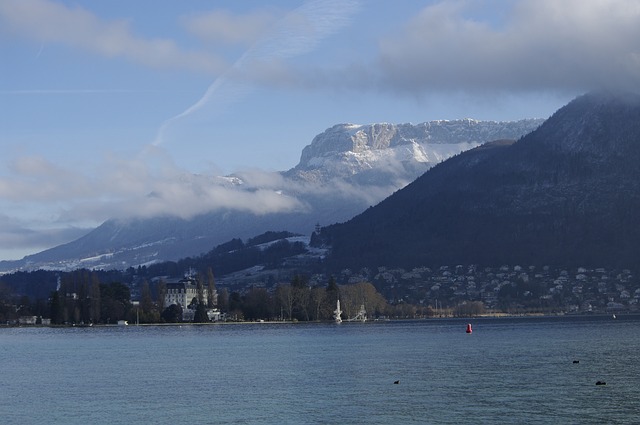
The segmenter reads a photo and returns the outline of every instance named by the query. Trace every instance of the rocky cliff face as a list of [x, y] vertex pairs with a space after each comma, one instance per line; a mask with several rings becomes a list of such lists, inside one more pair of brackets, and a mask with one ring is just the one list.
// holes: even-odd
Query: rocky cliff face
[[[72, 269], [80, 267], [116, 269], [197, 255], [233, 238], [246, 239], [270, 230], [284, 230], [309, 235], [317, 223], [326, 224], [346, 221], [412, 181], [434, 165], [452, 156], [490, 140], [508, 138], [517, 139], [539, 126], [542, 120], [526, 120], [515, 122], [486, 122], [470, 120], [439, 121], [413, 125], [409, 124], [337, 125], [316, 136], [310, 145], [304, 148], [299, 165], [277, 176], [282, 187], [269, 186], [266, 190], [275, 191], [298, 201], [303, 207], [294, 211], [256, 215], [248, 212], [229, 209], [220, 209], [188, 219], [173, 217], [125, 220], [110, 220], [76, 241], [30, 256], [19, 262], [0, 262], [0, 270], [49, 268], [58, 269]], [[258, 183], [246, 184], [240, 175], [220, 179], [212, 179], [212, 183], [248, 192], [261, 190]]]
[[[389, 124], [385, 123], [368, 125], [344, 124], [333, 126], [315, 137], [310, 145], [303, 149], [299, 165], [285, 174], [308, 181], [323, 182], [337, 177], [364, 184], [371, 183], [378, 184], [382, 179], [373, 177], [374, 171], [397, 180], [411, 181], [434, 165], [452, 156], [486, 142], [501, 139], [517, 139], [537, 128], [544, 121], [540, 119], [530, 119], [512, 122], [479, 121], [470, 119], [449, 121], [432, 121], [416, 125], [408, 124]], [[367, 178], [359, 178], [360, 174], [365, 174]]]

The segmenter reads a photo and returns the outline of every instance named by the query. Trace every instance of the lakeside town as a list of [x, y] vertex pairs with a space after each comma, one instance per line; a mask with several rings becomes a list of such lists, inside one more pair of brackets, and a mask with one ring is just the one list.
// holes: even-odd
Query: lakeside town
[[[437, 267], [418, 267], [410, 269], [381, 267], [374, 269], [364, 268], [358, 271], [344, 269], [334, 277], [342, 285], [371, 282], [391, 305], [404, 305], [408, 316], [422, 317], [491, 314], [570, 314], [574, 313], [591, 314], [600, 314], [616, 312], [635, 312], [639, 311], [640, 283], [631, 269], [626, 268], [537, 266], [529, 265], [504, 265], [491, 267], [475, 265], [445, 265]], [[269, 274], [239, 278], [236, 274], [233, 280], [221, 279], [231, 289], [262, 287], [270, 291], [276, 286]], [[311, 287], [326, 285], [327, 280], [334, 278], [323, 274], [314, 274], [308, 279]]]
[[427, 267], [409, 270], [380, 268], [373, 280], [374, 284], [384, 281], [389, 284], [399, 299], [403, 299], [407, 302], [437, 308], [436, 299], [442, 306], [455, 307], [470, 301], [480, 301], [484, 309], [511, 314], [540, 313], [582, 313], [637, 312], [640, 298], [640, 284], [629, 269], [587, 268], [583, 267], [571, 268], [540, 266], [503, 265], [499, 267], [457, 266], [441, 266], [435, 270]]
[[272, 279], [257, 279], [234, 284], [223, 278], [216, 284], [211, 274], [193, 274], [179, 278], [155, 277], [148, 280], [136, 274], [127, 285], [118, 282], [100, 283], [91, 271], [80, 271], [59, 282], [59, 286], [48, 300], [31, 303], [23, 297], [11, 304], [4, 301], [2, 324], [7, 325], [65, 325], [156, 323], [211, 323], [255, 321], [331, 321], [336, 301], [340, 299], [344, 309], [345, 321], [358, 314], [367, 320], [378, 320], [515, 315], [606, 314], [638, 313], [640, 303], [640, 285], [630, 269], [584, 268], [507, 265], [489, 267], [455, 265], [433, 268], [423, 267], [410, 270], [380, 267], [376, 270], [363, 269], [358, 272], [344, 270], [334, 278], [319, 274], [307, 277], [296, 275], [289, 281], [277, 283]]

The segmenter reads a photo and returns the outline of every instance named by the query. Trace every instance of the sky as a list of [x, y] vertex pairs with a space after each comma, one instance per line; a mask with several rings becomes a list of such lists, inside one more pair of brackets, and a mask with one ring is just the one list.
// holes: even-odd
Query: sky
[[[191, 0], [186, 2], [171, 0], [0, 0], [0, 259], [16, 259], [75, 239], [109, 218], [146, 217], [167, 213], [187, 218], [220, 207], [274, 211], [293, 207], [270, 196], [282, 181], [276, 173], [296, 166], [303, 148], [318, 134], [337, 123], [420, 123], [432, 120], [469, 118], [500, 121], [547, 117], [576, 96], [591, 90], [636, 90], [640, 82], [640, 2], [633, 0], [344, 0]], [[234, 172], [259, 190], [238, 194], [215, 177]]]

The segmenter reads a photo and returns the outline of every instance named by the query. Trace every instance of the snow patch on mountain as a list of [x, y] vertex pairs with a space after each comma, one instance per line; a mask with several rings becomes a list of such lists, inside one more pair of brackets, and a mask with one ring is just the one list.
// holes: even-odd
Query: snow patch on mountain
[[37, 268], [67, 270], [79, 267], [117, 269], [198, 255], [234, 238], [246, 239], [270, 230], [286, 230], [308, 236], [318, 223], [327, 224], [346, 221], [400, 189], [440, 162], [483, 143], [500, 139], [518, 139], [537, 128], [544, 120], [534, 119], [511, 122], [480, 121], [465, 119], [452, 121], [433, 121], [420, 124], [338, 124], [318, 135], [303, 149], [299, 164], [290, 170], [278, 173], [253, 170], [226, 176], [182, 175], [180, 180], [187, 183], [187, 195], [180, 203], [175, 192], [149, 194], [181, 206], [188, 205], [185, 198], [198, 208], [188, 211], [177, 207], [175, 216], [155, 216], [109, 220], [80, 239], [25, 258], [20, 261], [0, 262], [0, 270], [32, 270]]
[[[413, 179], [434, 165], [452, 156], [490, 141], [501, 139], [517, 139], [537, 128], [544, 121], [540, 119], [529, 119], [511, 122], [481, 121], [470, 119], [448, 121], [444, 120], [427, 122], [416, 125], [380, 123], [368, 125], [352, 124], [338, 124], [317, 135], [310, 144], [303, 149], [299, 164], [285, 174], [307, 181], [329, 181], [337, 177], [347, 178], [373, 170]], [[378, 179], [374, 178], [373, 182], [377, 183]]]

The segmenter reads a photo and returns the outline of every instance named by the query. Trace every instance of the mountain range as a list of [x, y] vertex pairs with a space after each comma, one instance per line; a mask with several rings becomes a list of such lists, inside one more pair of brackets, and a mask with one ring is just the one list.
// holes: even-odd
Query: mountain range
[[[0, 271], [47, 269], [68, 270], [79, 268], [121, 269], [199, 255], [232, 238], [246, 239], [271, 230], [285, 230], [309, 236], [318, 223], [325, 225], [346, 221], [407, 185], [435, 165], [459, 153], [497, 139], [517, 139], [537, 128], [543, 119], [529, 119], [512, 122], [465, 120], [433, 121], [415, 125], [409, 124], [335, 125], [316, 137], [303, 149], [299, 164], [290, 170], [256, 177], [241, 173], [213, 178], [206, 183], [249, 194], [265, 191], [285, 197], [296, 207], [273, 212], [258, 213], [226, 207], [187, 219], [169, 215], [151, 218], [119, 219], [109, 220], [79, 239], [15, 261], [0, 261]], [[198, 179], [202, 176], [185, 176], [184, 179]]]
[[506, 264], [540, 265], [636, 267], [640, 259], [640, 106], [640, 96], [632, 94], [590, 93], [577, 98], [559, 110], [535, 130], [517, 141], [500, 141], [485, 144], [455, 156], [437, 165], [410, 184], [347, 222], [322, 228], [314, 242], [330, 248], [329, 268], [393, 266], [407, 267], [461, 264], [497, 265]]

